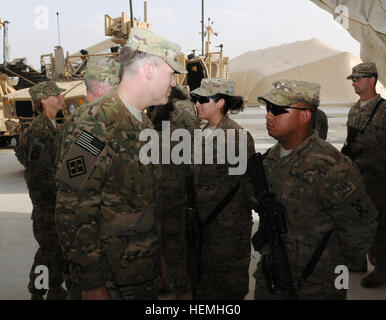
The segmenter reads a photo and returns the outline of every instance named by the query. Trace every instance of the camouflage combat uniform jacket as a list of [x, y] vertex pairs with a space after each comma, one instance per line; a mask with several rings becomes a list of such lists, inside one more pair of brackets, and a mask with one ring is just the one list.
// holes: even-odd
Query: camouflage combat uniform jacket
[[56, 200], [55, 171], [56, 167], [55, 158], [58, 138], [60, 134], [60, 130], [55, 128], [47, 116], [42, 114], [35, 118], [24, 135], [23, 144], [24, 153], [25, 157], [24, 162], [26, 167], [25, 174], [25, 179], [29, 189], [30, 197], [34, 206], [55, 207]]
[[[138, 141], [141, 130], [154, 127], [144, 114], [144, 122], [140, 122], [130, 113], [115, 90], [89, 105], [90, 109], [87, 115], [76, 121], [76, 127], [72, 135], [73, 142], [66, 153], [61, 165], [58, 166], [58, 196], [56, 216], [57, 229], [65, 257], [75, 266], [79, 266], [77, 280], [83, 290], [92, 290], [101, 287], [108, 281], [112, 281], [118, 286], [130, 285], [147, 281], [156, 278], [159, 273], [159, 234], [157, 208], [158, 197], [157, 193], [160, 174], [159, 167], [152, 165], [143, 165], [139, 159], [140, 148], [146, 143]], [[72, 277], [76, 277], [72, 271]]]
[[[167, 266], [168, 279], [173, 283], [173, 288], [178, 295], [189, 291], [189, 279], [187, 273], [187, 254], [185, 244], [185, 212], [187, 205], [187, 198], [186, 179], [188, 164], [171, 164], [162, 164], [162, 174], [160, 208], [161, 216], [162, 254]], [[199, 129], [199, 119], [196, 114], [195, 107], [192, 101], [186, 97], [186, 99], [172, 98], [167, 106], [158, 106], [152, 109], [149, 116], [162, 137], [162, 130], [160, 119], [164, 121], [170, 121], [170, 131], [172, 135], [174, 130], [181, 129], [188, 130], [192, 138], [194, 134], [194, 129]], [[171, 155], [173, 148], [180, 142], [170, 141], [169, 136], [167, 141], [162, 141], [160, 155], [165, 147], [165, 143], [170, 143]], [[193, 137], [190, 144], [193, 145]]]
[[[359, 134], [351, 146], [352, 153], [354, 154], [353, 159], [358, 166], [364, 179], [366, 191], [379, 213], [378, 224], [378, 229], [374, 240], [374, 244], [369, 253], [370, 262], [386, 272], [386, 206], [385, 202], [386, 184], [386, 101], [383, 101], [372, 118], [364, 132]], [[382, 97], [379, 95], [366, 105], [361, 108], [359, 102], [350, 109], [347, 125], [362, 131], [366, 125], [375, 107]]]
[[[358, 135], [351, 147], [355, 162], [359, 167], [364, 178], [367, 192], [370, 196], [375, 195], [383, 198], [386, 193], [386, 111], [386, 101], [383, 101], [379, 107], [375, 115], [363, 133]], [[351, 108], [348, 117], [347, 126], [357, 128], [355, 129], [363, 130], [376, 105], [381, 98], [379, 95], [361, 109], [359, 102]]]
[[[336, 266], [349, 264], [357, 267], [361, 266], [372, 241], [377, 224], [375, 220], [378, 213], [366, 194], [359, 172], [348, 157], [344, 156], [328, 143], [319, 138], [315, 130], [313, 134], [287, 156], [280, 158], [280, 144], [275, 144], [264, 161], [264, 166], [269, 187], [276, 195], [278, 199], [285, 207], [288, 232], [284, 239], [288, 254], [293, 281], [299, 280], [301, 273], [315, 251], [323, 237], [332, 229], [331, 236], [325, 249], [313, 272], [308, 278], [297, 293], [299, 299], [346, 299], [346, 290], [336, 290], [334, 284], [335, 280], [339, 275], [334, 273]], [[268, 293], [262, 273], [260, 262], [254, 276], [256, 280], [255, 299], [285, 299], [284, 292], [281, 296], [279, 291], [272, 295]]]
[[56, 158], [56, 162], [60, 165], [65, 155], [65, 151], [68, 149], [68, 145], [69, 145], [71, 141], [70, 138], [73, 131], [75, 127], [75, 121], [83, 115], [81, 114], [83, 114], [87, 115], [86, 110], [89, 110], [89, 103], [83, 103], [75, 112], [71, 114], [69, 118], [65, 121], [61, 134], [58, 139], [58, 146]]
[[[193, 165], [194, 185], [196, 193], [196, 202], [199, 218], [203, 224], [212, 210], [223, 200], [236, 185], [240, 184], [232, 199], [226, 206], [202, 231], [202, 274], [197, 293], [199, 299], [243, 299], [248, 292], [249, 277], [248, 273], [251, 249], [250, 242], [252, 223], [252, 214], [247, 198], [254, 190], [248, 175], [229, 175], [228, 169], [231, 165], [226, 161], [226, 164], [217, 164], [217, 154], [216, 143], [214, 143], [214, 159], [213, 164]], [[236, 122], [225, 116], [219, 123], [216, 128], [225, 132], [225, 138], [228, 130], [234, 129], [236, 133], [236, 145], [237, 154], [239, 149], [238, 130], [242, 129]], [[251, 157], [255, 152], [253, 137], [247, 132], [247, 158]], [[208, 128], [207, 124], [204, 129]]]

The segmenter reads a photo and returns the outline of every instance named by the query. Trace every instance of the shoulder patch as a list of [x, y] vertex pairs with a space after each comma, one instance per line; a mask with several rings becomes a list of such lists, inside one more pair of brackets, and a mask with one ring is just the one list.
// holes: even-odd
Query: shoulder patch
[[353, 210], [356, 212], [359, 218], [362, 218], [368, 215], [368, 211], [366, 207], [360, 198], [359, 198], [353, 202], [352, 205]]
[[70, 179], [71, 178], [73, 178], [87, 173], [87, 172], [85, 163], [83, 156], [78, 157], [67, 161], [67, 166]]
[[39, 158], [41, 151], [45, 149], [45, 146], [43, 140], [42, 140], [38, 137], [33, 137], [32, 141], [29, 147], [28, 158], [29, 161], [35, 161]]
[[87, 131], [83, 131], [75, 142], [75, 144], [76, 144], [96, 157], [98, 157], [101, 152], [105, 146], [105, 144], [88, 132]]
[[338, 199], [343, 202], [352, 195], [355, 190], [355, 184], [350, 181], [345, 181], [340, 184], [336, 184], [334, 188], [333, 187], [334, 192], [336, 195], [337, 199]]
[[58, 165], [57, 180], [63, 182], [77, 190], [82, 190], [94, 168], [96, 164], [101, 165], [105, 165], [103, 159], [106, 159], [108, 151], [105, 143], [102, 142], [88, 132], [82, 131], [78, 138], [74, 143], [70, 144], [67, 152], [61, 166]]

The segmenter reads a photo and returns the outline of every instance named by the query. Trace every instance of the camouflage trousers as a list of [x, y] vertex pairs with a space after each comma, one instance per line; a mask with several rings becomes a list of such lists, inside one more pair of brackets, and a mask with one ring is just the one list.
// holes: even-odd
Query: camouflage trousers
[[190, 291], [189, 281], [187, 271], [187, 251], [185, 243], [185, 207], [181, 205], [167, 211], [164, 210], [162, 216], [162, 229], [161, 233], [162, 245], [162, 254], [166, 264], [166, 279], [171, 282], [174, 290], [177, 295], [183, 295]]
[[202, 272], [199, 283], [197, 287], [197, 300], [243, 300], [248, 293], [248, 288], [249, 284], [248, 273], [243, 270], [236, 269], [230, 272], [225, 272], [209, 273], [205, 271]]
[[[106, 280], [105, 286], [110, 296], [111, 300], [158, 300], [158, 277], [154, 278], [154, 279], [141, 283], [130, 285], [117, 285], [114, 280]], [[73, 264], [69, 263], [69, 269], [71, 277], [71, 286], [69, 290], [68, 299], [71, 300], [82, 300], [82, 288], [80, 284], [79, 277], [80, 266]], [[113, 279], [113, 275], [109, 268], [104, 268], [105, 276], [108, 279]]]
[[[126, 286], [118, 286], [112, 281], [107, 281], [105, 285], [107, 289], [110, 296], [110, 300], [158, 300], [158, 279], [139, 284]], [[70, 290], [69, 296], [68, 300], [82, 300], [82, 290], [80, 286], [73, 284]]]
[[107, 281], [105, 285], [109, 293], [111, 300], [158, 300], [158, 278], [138, 284], [132, 285], [122, 286], [118, 286], [112, 281]]
[[46, 290], [44, 289], [37, 289], [35, 285], [35, 281], [39, 274], [35, 274], [35, 270], [37, 266], [45, 266], [48, 268], [49, 276], [49, 288], [61, 286], [64, 280], [63, 273], [64, 261], [62, 252], [58, 241], [58, 237], [55, 229], [54, 220], [55, 207], [46, 207], [34, 205], [32, 216], [33, 226], [33, 233], [35, 238], [38, 243], [39, 247], [35, 255], [33, 264], [30, 272], [28, 289], [31, 294], [45, 294]]
[[[334, 280], [329, 283], [314, 283], [306, 282], [302, 284], [301, 288], [296, 291], [297, 299], [300, 300], [347, 300], [347, 290], [337, 290], [334, 286]], [[257, 269], [254, 274], [255, 281], [255, 289], [254, 300], [290, 300], [289, 293], [285, 291], [280, 290], [276, 290], [275, 292], [270, 291], [267, 287], [265, 281], [262, 271], [262, 266], [260, 261], [257, 266]]]
[[384, 271], [386, 277], [386, 205], [384, 200], [369, 194], [372, 201], [376, 207], [379, 213], [377, 220], [378, 224], [376, 234], [371, 247], [368, 253], [369, 259], [371, 264], [375, 266], [378, 269]]
[[217, 265], [214, 263], [208, 264], [208, 260], [206, 259], [205, 252], [202, 256], [201, 271], [201, 276], [197, 288], [197, 300], [243, 300], [248, 293], [249, 289], [249, 263], [250, 261], [249, 256], [243, 259], [240, 259], [232, 265], [228, 264], [225, 268], [224, 265]]

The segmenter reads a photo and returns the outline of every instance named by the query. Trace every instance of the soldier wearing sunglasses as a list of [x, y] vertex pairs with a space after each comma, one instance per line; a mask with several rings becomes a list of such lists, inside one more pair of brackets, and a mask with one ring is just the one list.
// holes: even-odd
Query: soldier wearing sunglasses
[[[288, 232], [283, 238], [288, 253], [288, 257], [297, 297], [302, 300], [307, 299], [346, 299], [346, 289], [335, 287], [335, 267], [342, 265], [352, 265], [356, 266], [361, 264], [371, 243], [376, 226], [377, 211], [369, 199], [362, 183], [360, 173], [350, 160], [328, 143], [321, 139], [313, 128], [313, 123], [319, 103], [320, 84], [301, 81], [283, 80], [274, 83], [271, 92], [257, 99], [267, 107], [266, 125], [269, 135], [279, 141], [266, 155], [263, 162], [269, 188], [286, 209], [286, 220]], [[266, 285], [260, 261], [254, 276], [256, 280], [255, 299], [288, 299], [287, 292], [279, 288], [274, 291]], [[264, 246], [260, 253], [264, 255], [270, 249]]]
[[[218, 144], [214, 143], [214, 153], [213, 164], [194, 165], [192, 171], [194, 178], [194, 187], [196, 194], [196, 204], [201, 226], [201, 277], [197, 289], [197, 299], [226, 300], [242, 300], [249, 291], [249, 268], [251, 248], [250, 241], [252, 225], [252, 214], [247, 199], [253, 187], [247, 174], [239, 175], [229, 175], [229, 168], [233, 165], [227, 161], [223, 164], [219, 163], [217, 152]], [[234, 94], [235, 81], [224, 79], [203, 79], [200, 87], [190, 93], [196, 105], [199, 117], [207, 122], [204, 128], [213, 133], [224, 132], [226, 142], [230, 141], [228, 134], [234, 129], [236, 154], [250, 158], [255, 152], [253, 137], [247, 132], [245, 141], [246, 149], [244, 151], [238, 137], [241, 133], [242, 127], [228, 117], [229, 112], [236, 113], [242, 110], [244, 106], [243, 98]], [[208, 147], [205, 139], [202, 150], [204, 155]]]
[[[375, 266], [375, 270], [361, 280], [361, 286], [368, 288], [374, 288], [386, 283], [386, 207], [384, 199], [386, 192], [386, 158], [385, 154], [386, 144], [386, 102], [376, 91], [376, 85], [378, 77], [376, 66], [374, 63], [362, 63], [352, 68], [352, 74], [346, 78], [351, 80], [356, 94], [361, 98], [350, 110], [347, 123], [348, 129], [348, 133], [346, 142], [342, 152], [349, 156], [358, 166], [363, 177], [367, 193], [379, 212], [378, 225], [374, 241], [368, 253], [370, 263]], [[367, 272], [367, 261], [365, 260], [362, 268], [354, 271]]]

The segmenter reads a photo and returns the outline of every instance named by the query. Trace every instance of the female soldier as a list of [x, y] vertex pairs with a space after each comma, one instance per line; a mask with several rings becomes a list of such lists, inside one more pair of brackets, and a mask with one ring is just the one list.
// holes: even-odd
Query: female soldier
[[[224, 135], [224, 140], [217, 138], [217, 144], [213, 143], [213, 164], [205, 164], [206, 158], [202, 165], [193, 165], [194, 186], [196, 194], [196, 204], [201, 227], [201, 276], [197, 289], [197, 299], [231, 299], [242, 300], [248, 292], [249, 277], [248, 272], [251, 252], [250, 241], [252, 222], [252, 217], [248, 202], [248, 196], [253, 188], [247, 174], [230, 175], [230, 169], [235, 165], [229, 161], [229, 151], [234, 153], [240, 157], [244, 157], [244, 162], [255, 153], [253, 137], [227, 116], [229, 110], [233, 113], [241, 111], [244, 106], [243, 97], [234, 96], [234, 82], [226, 79], [203, 79], [200, 87], [190, 93], [195, 104], [200, 118], [209, 121], [202, 130], [209, 129], [203, 132], [205, 137], [203, 143], [202, 154], [204, 155], [212, 145], [208, 143], [211, 134], [218, 137]], [[224, 155], [228, 155], [223, 163], [217, 151], [223, 141], [226, 147]], [[230, 142], [233, 133], [235, 137], [233, 146]]]

